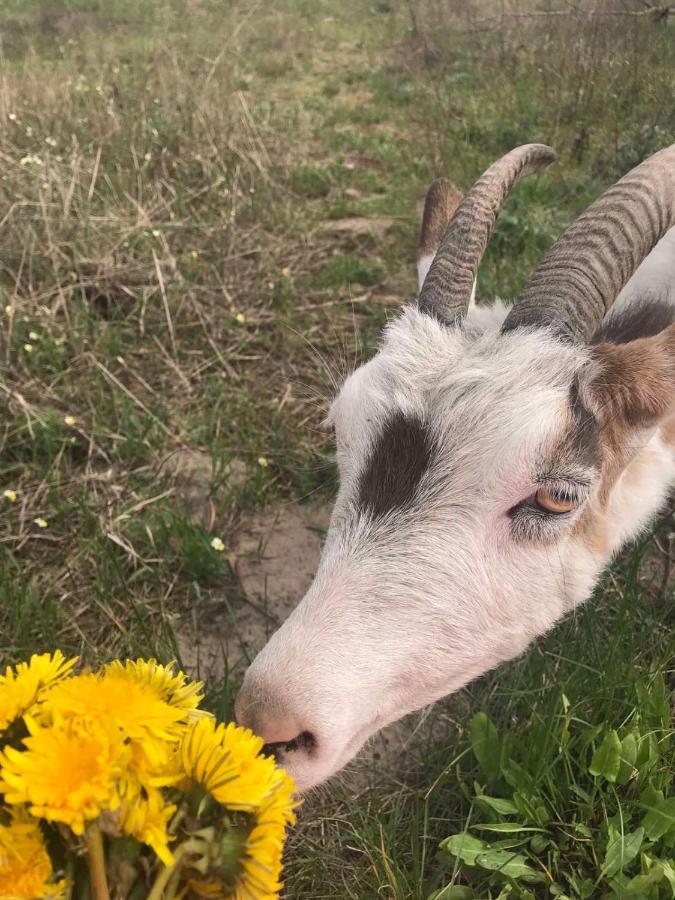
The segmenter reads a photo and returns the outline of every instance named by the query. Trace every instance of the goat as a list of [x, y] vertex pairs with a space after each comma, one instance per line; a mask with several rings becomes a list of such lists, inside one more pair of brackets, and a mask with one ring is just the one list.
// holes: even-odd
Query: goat
[[476, 273], [502, 203], [517, 180], [548, 165], [556, 156], [551, 148], [531, 143], [511, 151], [488, 168], [461, 202], [447, 182], [435, 182], [427, 195], [418, 268], [421, 286], [418, 300], [386, 327], [378, 354], [347, 377], [327, 416], [335, 432], [340, 485], [316, 577], [304, 598], [251, 664], [236, 702], [237, 720], [262, 735], [303, 791], [331, 777], [379, 728], [456, 690], [480, 674], [515, 655], [588, 596], [612, 554], [648, 524], [664, 502], [675, 477], [675, 227], [675, 144], [653, 155], [614, 185], [569, 227], [541, 262], [513, 306], [470, 307]]

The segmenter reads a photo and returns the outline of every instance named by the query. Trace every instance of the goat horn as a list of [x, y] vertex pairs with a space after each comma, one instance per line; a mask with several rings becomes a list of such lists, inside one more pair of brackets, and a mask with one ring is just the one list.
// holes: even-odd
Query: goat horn
[[448, 325], [459, 322], [465, 313], [469, 303], [477, 270], [496, 221], [501, 206], [516, 182], [528, 174], [539, 171], [553, 161], [557, 155], [552, 148], [541, 144], [527, 144], [519, 147], [506, 154], [490, 166], [474, 185], [457, 209], [449, 223], [421, 290], [418, 301], [419, 310], [433, 315]]
[[573, 342], [589, 341], [623, 287], [646, 256], [675, 221], [675, 144], [652, 155], [622, 178], [583, 213], [563, 234], [531, 276], [516, 303], [505, 320], [502, 330], [507, 331], [523, 326], [551, 327], [560, 337]]

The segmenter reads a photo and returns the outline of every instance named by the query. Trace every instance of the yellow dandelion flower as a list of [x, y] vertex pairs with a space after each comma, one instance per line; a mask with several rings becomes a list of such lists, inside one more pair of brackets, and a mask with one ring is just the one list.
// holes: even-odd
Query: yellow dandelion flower
[[130, 766], [132, 774], [145, 784], [153, 783], [153, 778], [165, 775], [172, 749], [176, 745], [184, 730], [184, 721], [187, 716], [185, 709], [172, 706], [162, 698], [158, 690], [149, 684], [130, 679], [127, 674], [112, 669], [99, 674], [85, 673], [57, 685], [49, 692], [41, 709], [44, 721], [58, 723], [71, 720], [83, 720], [115, 723], [118, 729], [130, 742], [131, 761]]
[[18, 496], [16, 491], [11, 489], [7, 489], [3, 491], [3, 497], [9, 501], [9, 502], [14, 503], [17, 501], [17, 496]]
[[[201, 900], [222, 900], [222, 897], [230, 897], [230, 890], [226, 891], [226, 887], [221, 879], [217, 878], [203, 877], [189, 877], [186, 886], [189, 890], [191, 895], [195, 896]], [[257, 900], [254, 896], [253, 900]]]
[[218, 537], [214, 537], [210, 543], [212, 548], [218, 552], [223, 552], [225, 548], [224, 542]]
[[270, 793], [274, 785], [276, 769], [274, 760], [259, 755], [264, 741], [248, 730], [237, 726], [233, 723], [217, 725], [212, 719], [203, 719], [193, 724], [182, 740], [180, 748], [180, 761], [185, 775], [200, 785], [219, 803], [233, 810], [254, 811]]
[[72, 721], [57, 727], [43, 728], [28, 717], [29, 736], [22, 741], [26, 749], [20, 750], [7, 746], [0, 756], [0, 790], [9, 804], [28, 804], [32, 815], [68, 825], [77, 834], [83, 834], [86, 823], [98, 817], [103, 810], [115, 810], [120, 804], [119, 782], [125, 771], [129, 756], [122, 732], [112, 723]]
[[17, 813], [9, 825], [0, 825], [0, 898], [11, 900], [33, 900], [37, 898], [44, 900], [56, 900], [62, 896], [66, 886], [64, 881], [53, 882], [52, 864], [46, 849], [38, 823], [34, 820], [29, 819], [25, 813]]
[[70, 415], [66, 415], [64, 418], [64, 423], [69, 427], [73, 427], [77, 424], [77, 420], [74, 416]]
[[48, 526], [48, 521], [42, 517], [38, 517], [33, 520], [35, 525], [36, 525], [41, 529], [46, 529]]
[[218, 840], [218, 851], [211, 856], [212, 864], [206, 870], [200, 869], [200, 874], [194, 871], [188, 873], [188, 887], [200, 898], [227, 897], [233, 900], [274, 900], [282, 888], [281, 876], [283, 848], [285, 839], [286, 825], [295, 822], [294, 810], [297, 805], [294, 795], [295, 787], [292, 779], [280, 769], [275, 769], [272, 790], [255, 813], [246, 817], [250, 820], [248, 826], [243, 819], [234, 826], [229, 826]]
[[27, 713], [32, 712], [34, 707], [42, 698], [46, 689], [68, 675], [77, 661], [76, 657], [68, 661], [58, 649], [54, 654], [47, 653], [32, 655], [29, 662], [22, 662], [14, 667], [7, 667], [4, 674], [0, 674], [0, 731], [4, 730], [15, 720]]
[[175, 861], [168, 844], [175, 838], [168, 831], [168, 825], [177, 807], [166, 803], [160, 791], [150, 789], [145, 796], [130, 790], [124, 798], [120, 809], [119, 820], [124, 833], [150, 846], [165, 865], [170, 865]]
[[152, 659], [146, 660], [141, 659], [121, 661], [116, 660], [104, 667], [103, 672], [117, 678], [148, 686], [163, 700], [171, 706], [193, 714], [210, 715], [206, 712], [197, 709], [204, 696], [203, 683], [198, 681], [190, 681], [184, 673], [175, 671], [175, 663], [172, 662], [165, 666]]
[[32, 344], [28, 343], [24, 343], [23, 348], [24, 352], [28, 353], [26, 354], [30, 354], [33, 352], [33, 348]]

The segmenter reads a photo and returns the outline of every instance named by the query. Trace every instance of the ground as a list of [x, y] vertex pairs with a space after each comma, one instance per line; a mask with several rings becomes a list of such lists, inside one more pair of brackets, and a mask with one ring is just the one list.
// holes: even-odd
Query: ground
[[[373, 351], [382, 325], [415, 295], [414, 251], [422, 198], [430, 180], [443, 175], [465, 189], [495, 157], [521, 142], [553, 143], [560, 159], [545, 176], [521, 183], [506, 205], [479, 275], [478, 302], [515, 294], [527, 273], [573, 216], [633, 164], [675, 139], [673, 22], [642, 3], [567, 6], [550, 15], [527, 4], [291, 0], [264, 4], [207, 0], [6, 0], [0, 15], [0, 495], [0, 663], [59, 646], [91, 663], [123, 654], [172, 658], [207, 682], [208, 704], [225, 717], [245, 665], [311, 581], [336, 482], [331, 434], [321, 426], [326, 407], [344, 374]], [[623, 887], [602, 867], [618, 807], [626, 827], [638, 827], [644, 785], [637, 776], [625, 789], [594, 781], [573, 753], [578, 728], [649, 729], [658, 736], [660, 778], [673, 770], [669, 728], [646, 700], [672, 675], [672, 512], [666, 509], [652, 531], [614, 563], [592, 601], [516, 661], [379, 738], [345, 776], [307, 800], [287, 855], [287, 898], [422, 898], [454, 880], [452, 897], [523, 896], [618, 896]], [[476, 818], [475, 784], [506, 792], [470, 749], [472, 716], [484, 710], [514, 742], [527, 738], [517, 757], [541, 783], [557, 829], [588, 828], [569, 848], [547, 819], [551, 847], [529, 852], [549, 880], [529, 886], [436, 852], [440, 841]], [[673, 852], [652, 838], [626, 866], [626, 877]]]

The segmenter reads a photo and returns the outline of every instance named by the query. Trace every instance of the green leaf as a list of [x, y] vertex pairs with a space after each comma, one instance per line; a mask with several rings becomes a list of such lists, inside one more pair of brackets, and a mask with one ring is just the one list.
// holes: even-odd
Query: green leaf
[[658, 840], [675, 825], [675, 797], [659, 801], [655, 804], [646, 807], [648, 811], [643, 819], [642, 824], [648, 837], [654, 841]]
[[598, 776], [602, 776], [612, 783], [616, 780], [619, 770], [621, 758], [621, 742], [617, 733], [615, 730], [609, 730], [605, 735], [603, 740], [594, 753], [589, 770], [591, 774]]
[[517, 823], [509, 822], [503, 822], [505, 823], [483, 824], [474, 824], [473, 827], [482, 830], [500, 833], [533, 832], [543, 832], [545, 829], [531, 826], [524, 826]]
[[530, 839], [529, 845], [532, 852], [538, 855], [544, 852], [549, 847], [556, 847], [555, 843], [547, 837], [540, 834], [536, 834]]
[[528, 795], [534, 792], [535, 788], [535, 784], [531, 774], [522, 766], [517, 763], [512, 759], [508, 759], [502, 766], [502, 773], [506, 781], [513, 790]]
[[616, 783], [620, 785], [626, 784], [632, 776], [635, 770], [635, 764], [637, 757], [638, 743], [635, 734], [630, 733], [621, 740], [621, 755], [619, 770], [616, 779]]
[[610, 877], [623, 870], [639, 854], [645, 832], [643, 826], [627, 834], [619, 834], [612, 826], [606, 853], [605, 860], [602, 867], [602, 874]]
[[473, 752], [485, 777], [489, 780], [498, 779], [501, 773], [501, 750], [499, 736], [495, 726], [484, 712], [480, 712], [473, 717], [470, 728], [471, 732], [471, 740]]
[[485, 851], [489, 845], [484, 841], [466, 832], [462, 832], [451, 836], [442, 841], [440, 844], [441, 849], [448, 852], [466, 864], [472, 866], [476, 865], [476, 858], [478, 854]]
[[652, 732], [640, 739], [635, 766], [643, 777], [649, 772], [658, 764], [660, 757], [660, 753], [657, 738]]
[[647, 873], [637, 875], [633, 878], [623, 887], [621, 896], [628, 898], [635, 898], [641, 900], [645, 898], [654, 896], [658, 897], [660, 893], [650, 890], [653, 888], [661, 885], [665, 878], [665, 874], [663, 865], [657, 861], [651, 867]]
[[475, 894], [472, 888], [464, 885], [448, 885], [447, 887], [435, 892], [429, 896], [428, 900], [474, 900]]
[[501, 815], [514, 815], [518, 814], [518, 809], [513, 802], [507, 799], [491, 797], [483, 794], [481, 794], [475, 798], [478, 805], [485, 805], [496, 812]]
[[516, 879], [524, 877], [534, 881], [546, 877], [531, 868], [524, 856], [507, 851], [490, 849], [478, 854], [476, 858], [476, 865], [491, 871], [498, 872], [503, 875]]

